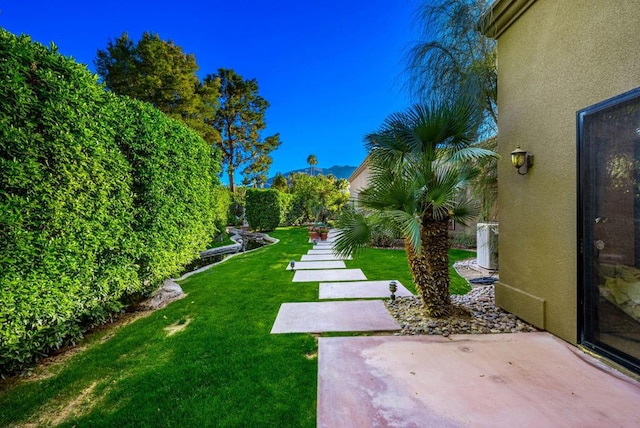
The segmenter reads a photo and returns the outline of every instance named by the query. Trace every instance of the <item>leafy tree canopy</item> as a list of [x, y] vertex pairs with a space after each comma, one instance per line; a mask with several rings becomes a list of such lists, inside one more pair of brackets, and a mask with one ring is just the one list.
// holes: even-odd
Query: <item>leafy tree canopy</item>
[[261, 186], [267, 181], [267, 174], [271, 161], [270, 153], [281, 144], [279, 134], [272, 135], [263, 139], [260, 134], [266, 127], [264, 116], [269, 104], [265, 99], [258, 94], [258, 82], [254, 79], [245, 79], [231, 69], [220, 68], [216, 74], [207, 76], [204, 82], [220, 81], [220, 106], [212, 125], [220, 132], [221, 140], [218, 144], [223, 154], [223, 163], [228, 173], [230, 189], [235, 190], [235, 172], [243, 165], [242, 174], [246, 185]]
[[212, 79], [201, 82], [196, 74], [198, 68], [194, 55], [183, 52], [182, 48], [171, 41], [164, 41], [156, 34], [145, 32], [136, 44], [125, 32], [114, 41], [109, 40], [106, 50], [98, 50], [95, 62], [97, 72], [101, 77], [107, 88], [120, 95], [124, 95], [150, 103], [171, 117], [181, 120], [200, 134], [208, 143], [215, 144], [220, 140], [219, 134], [211, 124], [218, 106], [219, 81]]
[[349, 202], [349, 182], [345, 179], [339, 179], [332, 175], [326, 176], [320, 174], [316, 176], [312, 176], [304, 173], [294, 173], [289, 177], [291, 185], [289, 190], [294, 196], [294, 203], [300, 211], [303, 217], [301, 221], [325, 221], [329, 218], [336, 217]]
[[288, 184], [287, 180], [282, 173], [277, 173], [273, 180], [272, 185], [271, 187], [278, 190], [282, 192], [288, 192], [289, 190]]

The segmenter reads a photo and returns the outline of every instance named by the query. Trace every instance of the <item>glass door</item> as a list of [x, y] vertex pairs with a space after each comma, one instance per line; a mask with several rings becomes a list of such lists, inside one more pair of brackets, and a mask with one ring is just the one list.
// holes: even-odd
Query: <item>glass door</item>
[[640, 371], [640, 88], [595, 105], [578, 112], [579, 196], [580, 287], [580, 336], [583, 344], [635, 371]]

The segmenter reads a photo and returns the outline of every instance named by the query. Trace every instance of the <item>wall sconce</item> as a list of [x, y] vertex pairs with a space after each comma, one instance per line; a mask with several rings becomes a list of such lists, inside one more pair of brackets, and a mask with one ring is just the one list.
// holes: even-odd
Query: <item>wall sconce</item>
[[528, 169], [533, 166], [533, 154], [523, 150], [518, 146], [515, 150], [511, 152], [511, 160], [513, 165], [518, 171], [519, 175], [524, 175], [528, 173]]

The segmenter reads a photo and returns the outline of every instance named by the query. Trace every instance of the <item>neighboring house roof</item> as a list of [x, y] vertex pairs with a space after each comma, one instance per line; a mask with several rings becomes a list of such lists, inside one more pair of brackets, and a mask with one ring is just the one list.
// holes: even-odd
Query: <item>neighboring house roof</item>
[[489, 10], [482, 17], [479, 25], [482, 32], [489, 37], [497, 38], [519, 18], [536, 0], [496, 0], [491, 6]]

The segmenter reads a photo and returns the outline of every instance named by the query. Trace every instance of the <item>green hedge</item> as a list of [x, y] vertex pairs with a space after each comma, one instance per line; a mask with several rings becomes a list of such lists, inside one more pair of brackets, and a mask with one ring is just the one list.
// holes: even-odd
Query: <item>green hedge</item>
[[228, 220], [230, 207], [232, 202], [232, 194], [227, 186], [217, 185], [212, 188], [213, 214], [213, 224], [217, 232], [219, 233], [225, 230], [227, 225], [229, 224]]
[[274, 189], [246, 189], [246, 202], [245, 214], [247, 222], [252, 230], [267, 231], [273, 230], [286, 220], [286, 212], [290, 200], [289, 195], [286, 195]]
[[0, 241], [3, 247], [0, 253], [0, 375], [18, 370], [46, 353], [80, 337], [87, 326], [104, 321], [110, 314], [120, 310], [129, 296], [147, 293], [165, 278], [177, 272], [201, 250], [216, 233], [215, 176], [219, 170], [219, 159], [212, 155], [212, 149], [196, 133], [144, 103], [119, 97], [105, 91], [86, 68], [23, 36], [17, 37], [0, 28], [0, 192]]
[[289, 214], [292, 207], [294, 196], [290, 194], [278, 191], [279, 218], [279, 226], [289, 226], [293, 224], [289, 222]]

